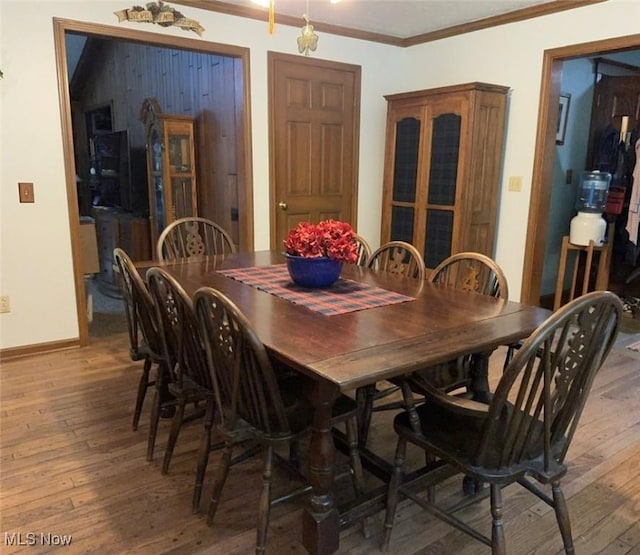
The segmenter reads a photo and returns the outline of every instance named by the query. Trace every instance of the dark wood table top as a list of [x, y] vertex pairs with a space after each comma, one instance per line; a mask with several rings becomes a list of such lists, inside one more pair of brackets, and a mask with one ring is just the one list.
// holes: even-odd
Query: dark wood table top
[[315, 379], [324, 379], [345, 391], [409, 372], [418, 368], [448, 360], [462, 354], [490, 350], [498, 346], [512, 343], [530, 334], [551, 313], [544, 309], [395, 276], [353, 265], [344, 265], [342, 277], [359, 281], [414, 297], [414, 301], [331, 316], [323, 315], [217, 273], [218, 269], [268, 265], [285, 262], [280, 253], [264, 251], [159, 264], [177, 279], [191, 296], [202, 285], [219, 289], [231, 298], [245, 314], [261, 339], [273, 355]]

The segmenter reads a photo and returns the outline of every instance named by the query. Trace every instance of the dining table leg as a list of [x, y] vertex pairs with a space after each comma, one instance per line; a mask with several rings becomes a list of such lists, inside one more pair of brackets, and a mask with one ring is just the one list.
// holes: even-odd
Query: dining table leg
[[310, 554], [328, 555], [337, 551], [339, 546], [339, 522], [333, 489], [335, 474], [335, 449], [331, 425], [332, 407], [339, 394], [339, 390], [335, 385], [324, 382], [315, 382], [310, 386], [309, 397], [314, 409], [313, 423], [310, 444], [309, 477], [312, 490], [302, 517], [302, 544]]
[[492, 395], [490, 390], [488, 377], [489, 365], [489, 358], [492, 354], [493, 350], [473, 354], [473, 365], [471, 375], [471, 391], [473, 396], [473, 400], [487, 404], [490, 403]]

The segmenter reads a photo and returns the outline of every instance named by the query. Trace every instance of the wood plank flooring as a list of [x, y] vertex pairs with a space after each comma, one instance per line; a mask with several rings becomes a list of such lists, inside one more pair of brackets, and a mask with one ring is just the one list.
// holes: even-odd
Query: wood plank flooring
[[[173, 553], [252, 554], [261, 474], [259, 457], [232, 468], [214, 528], [207, 528], [203, 514], [192, 516], [190, 508], [196, 452], [201, 429], [198, 420], [183, 428], [168, 475], [161, 475], [160, 467], [170, 422], [161, 421], [154, 461], [146, 463], [145, 454], [151, 396], [145, 403], [139, 431], [130, 429], [134, 398], [141, 365], [129, 360], [125, 334], [97, 339], [90, 347], [6, 361], [1, 365], [0, 553]], [[569, 472], [563, 482], [572, 518], [577, 554], [640, 554], [640, 355], [620, 349], [613, 352], [597, 379], [569, 455]], [[514, 485], [505, 491], [505, 518], [508, 552], [514, 554], [546, 554], [563, 552], [552, 510], [520, 487]], [[399, 508], [390, 554], [487, 554], [489, 549], [432, 517], [406, 500]], [[274, 508], [269, 530], [268, 554], [304, 554], [300, 539], [301, 500]], [[383, 514], [375, 516], [373, 537], [365, 540], [357, 526], [342, 532], [340, 553], [352, 555], [378, 553]], [[372, 430], [373, 448], [391, 459], [395, 443], [390, 423], [391, 413], [376, 413]], [[488, 505], [484, 504], [463, 510], [462, 514], [468, 521], [489, 531]], [[454, 500], [460, 497], [460, 479], [452, 479], [438, 492], [439, 500]], [[218, 454], [212, 453], [205, 482], [202, 507], [205, 511]], [[504, 352], [495, 353], [491, 373], [494, 380], [499, 374]], [[283, 475], [276, 489], [286, 491], [291, 485]]]

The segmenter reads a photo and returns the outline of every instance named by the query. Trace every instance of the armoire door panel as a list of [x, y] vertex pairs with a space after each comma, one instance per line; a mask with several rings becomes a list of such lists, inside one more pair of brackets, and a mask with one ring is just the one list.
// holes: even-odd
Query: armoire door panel
[[413, 243], [414, 239], [414, 231], [415, 209], [412, 207], [394, 205], [391, 210], [391, 231], [388, 240], [391, 241], [403, 241]]
[[456, 198], [456, 187], [459, 165], [461, 121], [461, 116], [453, 113], [439, 115], [433, 119], [431, 128], [432, 144], [429, 166], [429, 173], [427, 203], [434, 205], [443, 205], [454, 206]]
[[421, 121], [413, 116], [396, 121], [396, 139], [394, 153], [393, 180], [392, 185], [392, 200], [400, 202], [415, 202], [416, 196], [420, 141]]

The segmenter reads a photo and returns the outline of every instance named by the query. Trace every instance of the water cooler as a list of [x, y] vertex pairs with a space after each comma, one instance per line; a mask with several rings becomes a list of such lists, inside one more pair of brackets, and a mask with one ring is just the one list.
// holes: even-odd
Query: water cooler
[[571, 221], [570, 228], [570, 243], [577, 245], [588, 246], [592, 239], [595, 246], [602, 246], [604, 243], [607, 224], [602, 215], [606, 205], [607, 194], [611, 180], [611, 173], [593, 171], [582, 173], [579, 186], [576, 204], [577, 214]]

